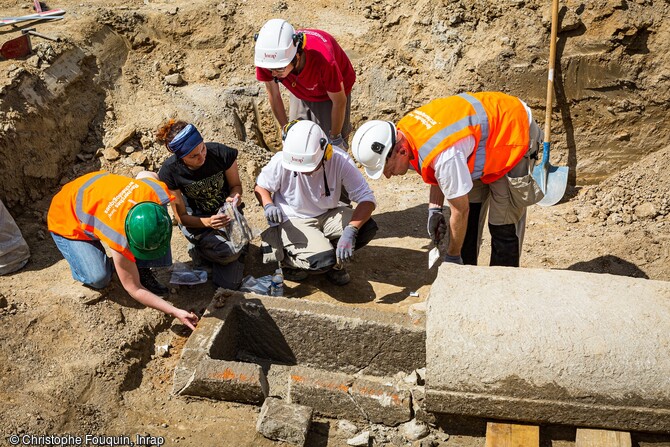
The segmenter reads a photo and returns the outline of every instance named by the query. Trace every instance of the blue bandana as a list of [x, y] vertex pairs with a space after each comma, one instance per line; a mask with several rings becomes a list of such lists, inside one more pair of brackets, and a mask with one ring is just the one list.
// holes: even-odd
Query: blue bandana
[[186, 156], [204, 140], [194, 125], [189, 124], [181, 130], [167, 146], [169, 150], [175, 154], [180, 159]]

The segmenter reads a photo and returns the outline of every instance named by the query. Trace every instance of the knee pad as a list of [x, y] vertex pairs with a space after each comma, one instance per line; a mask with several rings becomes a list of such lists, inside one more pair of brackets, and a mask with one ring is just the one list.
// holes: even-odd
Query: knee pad
[[335, 250], [330, 250], [312, 255], [306, 260], [309, 264], [309, 270], [316, 272], [324, 272], [330, 269], [334, 265], [336, 264], [336, 259]]
[[361, 248], [368, 244], [374, 237], [378, 230], [378, 226], [372, 217], [359, 229], [356, 239], [355, 249]]

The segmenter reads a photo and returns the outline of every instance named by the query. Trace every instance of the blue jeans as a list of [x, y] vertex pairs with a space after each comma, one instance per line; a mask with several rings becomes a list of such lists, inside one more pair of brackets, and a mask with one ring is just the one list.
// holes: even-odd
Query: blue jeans
[[[57, 247], [62, 254], [69, 265], [71, 270], [73, 279], [95, 289], [101, 289], [107, 286], [111, 280], [113, 269], [112, 259], [106, 255], [104, 248], [99, 240], [93, 240], [89, 241], [68, 239], [54, 233], [50, 233]], [[137, 267], [141, 268], [170, 266], [172, 263], [171, 250], [166, 255], [160, 258], [152, 260], [136, 260]]]

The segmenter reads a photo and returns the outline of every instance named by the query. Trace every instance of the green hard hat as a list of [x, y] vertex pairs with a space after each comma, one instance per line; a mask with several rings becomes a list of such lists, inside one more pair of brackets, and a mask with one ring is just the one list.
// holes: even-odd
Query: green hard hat
[[147, 201], [138, 203], [131, 208], [126, 217], [125, 224], [125, 230], [130, 250], [137, 259], [144, 260], [149, 260], [159, 258], [163, 256], [169, 251], [172, 231], [172, 222], [165, 208], [157, 203]]

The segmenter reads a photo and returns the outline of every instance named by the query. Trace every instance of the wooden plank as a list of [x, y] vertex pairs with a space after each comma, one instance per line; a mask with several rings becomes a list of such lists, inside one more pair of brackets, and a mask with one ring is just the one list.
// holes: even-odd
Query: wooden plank
[[632, 447], [630, 432], [590, 429], [580, 429], [582, 428], [576, 430], [576, 436], [575, 447]]
[[486, 447], [539, 447], [539, 426], [530, 425], [512, 424], [487, 422]]

